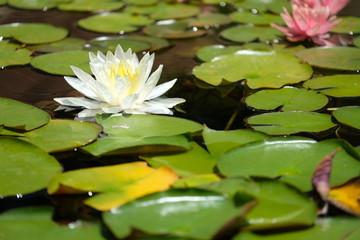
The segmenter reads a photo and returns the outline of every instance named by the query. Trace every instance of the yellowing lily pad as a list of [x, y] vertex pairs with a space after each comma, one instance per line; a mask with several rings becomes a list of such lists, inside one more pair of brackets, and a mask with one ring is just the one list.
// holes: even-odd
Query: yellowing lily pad
[[26, 0], [7, 0], [8, 5], [9, 5], [12, 7], [23, 9], [34, 10], [45, 10], [50, 9], [56, 7], [57, 3], [65, 0], [30, 0], [32, 1]]
[[194, 27], [210, 27], [214, 26], [218, 27], [219, 26], [228, 24], [232, 22], [230, 18], [227, 15], [219, 13], [202, 13], [198, 15], [196, 19], [191, 19], [188, 21], [188, 25]]
[[322, 108], [328, 103], [329, 99], [325, 95], [321, 94], [316, 91], [297, 88], [291, 87], [286, 87], [276, 90], [262, 90], [257, 92], [252, 95], [248, 96], [245, 100], [245, 102], [249, 107], [262, 110], [272, 110], [277, 109], [281, 111], [313, 111], [318, 110]]
[[347, 106], [345, 107], [341, 107], [335, 110], [332, 115], [336, 118], [336, 120], [340, 122], [340, 123], [353, 128], [360, 129], [360, 106]]
[[237, 26], [226, 29], [220, 33], [221, 36], [226, 39], [231, 41], [238, 42], [249, 42], [257, 40], [264, 42], [271, 41], [278, 39], [279, 39], [279, 37], [283, 35], [280, 31], [275, 28], [267, 26], [257, 26], [239, 25], [241, 26]]
[[341, 22], [333, 28], [332, 27], [331, 32], [340, 33], [348, 33], [353, 34], [360, 33], [360, 18], [358, 17], [349, 16], [345, 17], [339, 17], [340, 20], [341, 18]]
[[350, 75], [340, 74], [338, 75], [327, 76], [315, 78], [307, 81], [303, 84], [303, 87], [316, 90], [326, 95], [334, 97], [360, 97], [360, 75]]
[[4, 125], [6, 127], [10, 128], [24, 131], [28, 131], [39, 127], [48, 123], [50, 119], [50, 117], [48, 113], [31, 105], [26, 104], [18, 101], [6, 98], [0, 98], [0, 125]]
[[0, 53], [1, 51], [0, 60], [0, 68], [16, 65], [20, 65], [27, 64], [30, 62], [32, 52], [26, 49], [22, 48], [18, 45], [16, 44], [8, 43], [8, 41], [3, 40], [1, 41], [0, 42]]
[[282, 18], [278, 15], [265, 13], [266, 14], [255, 14], [251, 12], [241, 11], [237, 12], [235, 12], [231, 14], [230, 15], [231, 19], [236, 22], [243, 23], [252, 23], [258, 25], [269, 25], [270, 23], [283, 24], [284, 24], [284, 22]]
[[294, 84], [309, 79], [312, 74], [312, 68], [307, 64], [302, 62], [294, 56], [284, 53], [269, 51], [264, 51], [242, 50], [234, 53], [221, 56], [194, 68], [193, 73], [196, 77], [212, 85], [220, 85], [223, 80], [230, 82], [237, 82], [245, 79], [248, 86], [253, 89], [262, 88], [279, 88], [287, 84]]
[[94, 0], [74, 0], [58, 4], [58, 8], [59, 10], [68, 11], [100, 11], [111, 10], [115, 10], [119, 9], [124, 6], [124, 3], [120, 1], [108, 0], [100, 0], [102, 1]]
[[220, 180], [221, 179], [217, 174], [211, 173], [209, 174], [205, 174], [193, 175], [179, 179], [179, 180], [171, 186], [174, 188], [189, 188], [201, 185], [212, 183]]
[[71, 70], [70, 66], [75, 66], [80, 68], [86, 72], [91, 73], [89, 65], [89, 52], [85, 51], [66, 51], [62, 52], [57, 52], [41, 55], [33, 58], [30, 63], [34, 68], [41, 70], [48, 73], [62, 75], [74, 75], [73, 71]]
[[360, 70], [360, 49], [351, 47], [318, 47], [314, 48], [311, 48], [297, 52], [295, 55], [307, 62], [311, 65], [316, 67], [329, 69], [342, 70]]
[[108, 33], [112, 33], [129, 32], [136, 31], [140, 27], [154, 22], [147, 17], [139, 15], [133, 15], [126, 13], [105, 13], [103, 14], [91, 16], [87, 18], [81, 19], [78, 23], [79, 26], [87, 30], [98, 32]]
[[78, 38], [73, 38], [69, 37], [57, 42], [53, 42], [53, 43], [34, 45], [28, 46], [26, 47], [34, 51], [43, 52], [53, 52], [66, 51], [70, 51], [83, 50], [83, 48], [86, 43], [86, 41], [82, 39]]
[[143, 30], [145, 34], [156, 37], [171, 39], [175, 39], [190, 38], [200, 36], [205, 34], [206, 32], [204, 30], [192, 29], [188, 29], [188, 24], [184, 21], [168, 21], [164, 22], [158, 22], [155, 24], [146, 26]]
[[298, 111], [290, 111], [286, 112], [274, 112], [257, 115], [249, 117], [246, 121], [248, 125], [252, 128], [257, 131], [263, 132], [270, 135], [285, 135], [298, 133], [303, 132], [320, 132], [328, 130], [337, 126], [331, 120], [331, 116], [327, 114], [318, 113], [314, 112]]
[[52, 178], [61, 172], [61, 167], [55, 158], [51, 156], [41, 149], [29, 143], [16, 138], [0, 137], [0, 180], [3, 184], [0, 185], [0, 196], [3, 197], [17, 195], [22, 195], [45, 189]]
[[145, 195], [156, 192], [168, 189], [178, 178], [176, 174], [168, 168], [164, 167], [157, 169], [152, 168], [147, 166], [145, 162], [133, 162], [111, 166], [99, 167], [76, 170], [66, 172], [56, 177], [49, 186], [48, 191], [51, 194], [56, 194], [73, 193], [75, 189], [78, 192], [97, 192], [101, 193], [85, 201], [85, 203], [99, 210], [103, 211], [108, 210]]

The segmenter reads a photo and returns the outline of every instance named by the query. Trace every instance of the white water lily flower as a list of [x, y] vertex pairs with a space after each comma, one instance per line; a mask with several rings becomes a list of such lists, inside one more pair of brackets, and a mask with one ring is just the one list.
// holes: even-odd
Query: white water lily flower
[[92, 117], [97, 114], [108, 113], [137, 113], [172, 114], [171, 108], [180, 103], [186, 102], [181, 98], [167, 98], [161, 96], [166, 92], [175, 84], [176, 78], [170, 81], [156, 86], [159, 80], [163, 67], [161, 64], [156, 71], [150, 75], [154, 60], [154, 54], [147, 53], [140, 62], [135, 53], [130, 49], [126, 52], [118, 45], [114, 54], [109, 51], [106, 56], [99, 51], [96, 57], [93, 53], [89, 53], [90, 61], [90, 67], [94, 77], [93, 77], [77, 67], [70, 66], [77, 77], [64, 77], [68, 84], [84, 95], [86, 97], [74, 97], [54, 98], [54, 100], [61, 104], [60, 109], [85, 108], [77, 116], [81, 118]]

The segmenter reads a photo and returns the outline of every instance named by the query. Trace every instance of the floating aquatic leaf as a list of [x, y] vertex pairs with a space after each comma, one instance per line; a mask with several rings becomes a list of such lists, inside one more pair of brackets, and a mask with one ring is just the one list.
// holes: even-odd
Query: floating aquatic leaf
[[6, 0], [0, 0], [0, 3], [1, 5], [6, 3], [8, 1]]
[[228, 40], [236, 42], [249, 42], [254, 41], [257, 39], [260, 41], [264, 42], [271, 41], [278, 39], [280, 38], [278, 37], [283, 35], [280, 31], [275, 28], [266, 26], [257, 26], [239, 25], [241, 26], [237, 26], [226, 29], [220, 33], [222, 37]]
[[319, 162], [327, 155], [337, 148], [341, 148], [334, 158], [333, 163], [330, 186], [335, 186], [344, 183], [354, 177], [358, 176], [360, 169], [360, 159], [359, 155], [352, 147], [342, 140], [338, 140], [334, 139], [317, 142], [311, 139], [296, 137], [276, 137], [247, 144], [229, 151], [222, 155], [218, 161], [218, 167], [221, 173], [228, 177], [240, 176], [244, 177], [257, 176], [273, 178], [280, 177], [280, 180], [295, 186], [303, 191], [308, 191], [312, 189], [311, 179], [315, 169]]
[[204, 30], [200, 30], [188, 29], [187, 23], [184, 21], [171, 21], [163, 23], [164, 22], [162, 22], [151, 25], [146, 26], [143, 30], [145, 34], [156, 37], [171, 39], [191, 38], [203, 35], [206, 33]]
[[252, 128], [257, 131], [263, 132], [270, 135], [285, 135], [298, 133], [303, 132], [320, 132], [328, 130], [336, 126], [331, 120], [331, 116], [327, 114], [317, 113], [318, 112], [295, 111], [288, 111], [286, 112], [274, 112], [251, 116], [246, 121], [248, 125]]
[[10, 29], [19, 24], [17, 23], [11, 23], [9, 24], [4, 24], [0, 25], [0, 36], [4, 38], [10, 38], [11, 36]]
[[81, 19], [78, 23], [79, 26], [87, 30], [98, 32], [111, 33], [129, 32], [136, 31], [140, 27], [154, 22], [147, 17], [139, 15], [133, 15], [126, 13], [105, 13], [98, 15], [94, 15], [87, 18]]
[[211, 174], [205, 174], [193, 175], [186, 177], [182, 178], [172, 185], [173, 188], [190, 188], [201, 185], [212, 183], [220, 180], [221, 178], [217, 175], [213, 173], [209, 173]]
[[273, 14], [266, 14], [268, 13], [262, 14], [255, 14], [251, 12], [241, 11], [237, 12], [235, 12], [231, 14], [230, 15], [231, 19], [236, 22], [243, 23], [252, 23], [258, 25], [267, 25], [271, 23], [281, 24], [285, 24], [281, 16]]
[[28, 131], [39, 127], [48, 123], [50, 119], [50, 117], [48, 113], [42, 110], [30, 105], [14, 100], [6, 98], [0, 98], [0, 125], [4, 125], [4, 126], [9, 128]]
[[307, 63], [301, 63], [299, 59], [291, 55], [283, 53], [279, 53], [271, 51], [264, 51], [242, 50], [235, 53], [221, 56], [194, 68], [193, 73], [196, 77], [212, 85], [220, 85], [223, 80], [230, 82], [236, 82], [245, 79], [248, 86], [253, 89], [262, 88], [279, 88], [286, 84], [294, 84], [309, 79], [312, 74], [312, 69]]
[[86, 43], [86, 41], [82, 39], [69, 37], [57, 42], [52, 42], [54, 43], [35, 45], [27, 46], [27, 48], [34, 51], [43, 52], [51, 52], [68, 51], [83, 50], [83, 48]]
[[64, 28], [54, 26], [49, 24], [41, 23], [20, 23], [16, 24], [12, 24], [10, 28], [7, 29], [13, 39], [14, 38], [21, 43], [30, 44], [40, 44], [44, 43], [55, 42], [64, 39], [68, 34], [68, 30]]
[[356, 33], [360, 33], [360, 18], [358, 17], [348, 16], [346, 17], [339, 17], [340, 20], [341, 18], [341, 22], [332, 29], [331, 28], [331, 32], [340, 33], [348, 33], [352, 34]]
[[88, 50], [97, 47], [104, 52], [111, 51], [111, 52], [115, 52], [117, 46], [120, 45], [125, 52], [130, 48], [134, 52], [139, 52], [147, 50], [152, 46], [150, 44], [144, 41], [129, 38], [125, 37], [100, 37], [89, 41], [89, 44], [93, 45], [95, 47], [87, 47]]
[[328, 103], [329, 99], [325, 95], [321, 94], [316, 91], [297, 88], [291, 87], [286, 87], [276, 90], [262, 90], [257, 92], [250, 96], [245, 99], [245, 103], [252, 108], [264, 110], [272, 110], [277, 109], [281, 111], [292, 111], [296, 110], [307, 111], [313, 111], [318, 110], [322, 108]]
[[332, 115], [336, 118], [336, 120], [340, 122], [340, 123], [353, 128], [360, 129], [360, 120], [359, 122], [360, 116], [360, 106], [348, 106], [344, 107], [341, 107], [335, 110]]
[[205, 127], [203, 131], [203, 137], [207, 148], [210, 153], [218, 158], [222, 154], [234, 148], [247, 143], [251, 142], [265, 139], [269, 137], [269, 136], [263, 133], [245, 129], [232, 130], [228, 131], [218, 131]]
[[89, 65], [89, 52], [85, 51], [65, 51], [63, 52], [57, 52], [41, 55], [33, 58], [30, 63], [34, 68], [53, 74], [64, 75], [68, 75], [70, 76], [74, 74], [70, 66], [75, 66], [80, 68], [86, 72], [91, 73]]
[[160, 3], [155, 6], [147, 6], [143, 7], [131, 6], [126, 8], [125, 11], [129, 13], [136, 14], [143, 14], [150, 15], [151, 18], [156, 20], [179, 19], [186, 18], [194, 16], [200, 12], [200, 8], [196, 6], [192, 5], [184, 4], [179, 3], [175, 4]]
[[49, 194], [60, 194], [78, 192], [98, 192], [99, 194], [86, 200], [85, 203], [99, 210], [106, 211], [142, 196], [152, 193], [168, 189], [178, 178], [176, 174], [168, 168], [164, 167], [156, 169], [149, 167], [143, 162], [128, 163], [110, 166], [90, 168], [70, 171], [64, 173], [54, 178], [48, 188]]
[[159, 1], [157, 0], [125, 0], [125, 2], [130, 4], [137, 5], [152, 5], [157, 3]]
[[7, 4], [11, 6], [12, 7], [23, 9], [34, 10], [45, 10], [56, 7], [57, 3], [64, 1], [65, 0], [30, 0], [32, 1], [26, 0], [7, 0]]
[[100, 1], [96, 0], [74, 0], [58, 4], [58, 8], [59, 10], [68, 11], [99, 11], [112, 10], [116, 10], [122, 8], [124, 5], [124, 3], [120, 1], [108, 0], [104, 0]]
[[354, 37], [353, 43], [355, 46], [360, 48], [360, 36], [355, 38]]
[[205, 150], [197, 144], [193, 142], [191, 150], [184, 153], [177, 154], [171, 155], [156, 156], [142, 157], [141, 158], [147, 161], [151, 166], [155, 167], [166, 166], [170, 168], [174, 171], [180, 176], [189, 176], [199, 174], [205, 174], [212, 173], [214, 168], [216, 164], [216, 159], [213, 157]]
[[190, 189], [188, 190], [170, 190], [154, 194], [138, 199], [111, 211], [103, 213], [103, 218], [106, 224], [117, 238], [123, 238], [131, 234], [132, 229], [137, 229], [143, 232], [152, 234], [185, 237], [193, 239], [210, 239], [227, 223], [231, 220], [241, 217], [241, 207], [236, 207], [233, 201], [220, 194], [208, 191]]
[[85, 145], [97, 139], [98, 135], [102, 129], [99, 125], [89, 122], [81, 122], [70, 120], [52, 120], [46, 125], [40, 128], [24, 133], [24, 140], [28, 141], [33, 144], [48, 152], [55, 152], [69, 150]]
[[340, 74], [336, 75], [320, 77], [308, 80], [303, 85], [303, 87], [316, 90], [326, 95], [334, 97], [360, 97], [360, 75], [344, 75]]
[[293, 188], [279, 181], [267, 179], [247, 180], [240, 178], [229, 178], [198, 187], [199, 188], [211, 190], [222, 193], [235, 198], [238, 193], [245, 193], [255, 198], [258, 204], [245, 216], [250, 229], [265, 230], [288, 227], [296, 227], [311, 226], [315, 220], [317, 207], [313, 201]]
[[32, 52], [26, 49], [22, 48], [21, 47], [21, 46], [16, 44], [8, 43], [8, 41], [4, 40], [0, 41], [0, 53], [1, 51], [0, 60], [0, 68], [16, 65], [20, 65], [27, 64], [30, 62]]
[[3, 197], [15, 195], [21, 196], [25, 194], [31, 193], [45, 188], [53, 177], [61, 172], [61, 167], [55, 158], [51, 156], [41, 149], [29, 143], [16, 138], [4, 137], [0, 137], [0, 181], [7, 184], [0, 184], [0, 196]]
[[295, 55], [307, 62], [311, 65], [316, 67], [329, 69], [342, 70], [360, 70], [360, 57], [359, 59], [360, 52], [360, 48], [346, 47], [317, 47], [315, 48], [310, 48], [297, 52]]
[[196, 57], [205, 62], [209, 61], [216, 57], [223, 55], [234, 53], [237, 51], [241, 50], [244, 48], [241, 46], [233, 46], [215, 45], [211, 45], [203, 47], [197, 51], [196, 56]]
[[242, 9], [250, 10], [254, 9], [261, 12], [266, 12], [264, 11], [269, 10], [275, 13], [279, 13], [283, 12], [283, 8], [285, 7], [289, 10], [291, 7], [289, 1], [285, 0], [245, 0], [235, 4], [235, 7]]
[[227, 15], [219, 13], [200, 13], [197, 17], [196, 19], [191, 19], [188, 21], [188, 25], [194, 27], [206, 27], [219, 26], [228, 24], [232, 22], [230, 18]]
[[26, 208], [18, 208], [6, 211], [0, 215], [0, 231], [3, 240], [17, 240], [21, 239], [36, 240], [50, 240], [48, 239], [57, 240], [67, 239], [88, 240], [105, 240], [101, 233], [101, 228], [100, 223], [92, 222], [86, 222], [81, 220], [77, 220], [76, 223], [64, 224], [60, 225], [52, 220], [54, 210], [49, 207], [28, 207]]

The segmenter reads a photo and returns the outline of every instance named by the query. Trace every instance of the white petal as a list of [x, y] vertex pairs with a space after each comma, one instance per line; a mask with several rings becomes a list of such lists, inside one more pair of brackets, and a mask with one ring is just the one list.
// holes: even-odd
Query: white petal
[[148, 104], [155, 104], [162, 105], [168, 108], [170, 108], [174, 107], [174, 106], [185, 102], [187, 100], [180, 98], [155, 98], [157, 99], [153, 99], [145, 102]]
[[103, 107], [102, 109], [101, 107], [102, 111], [104, 111], [106, 113], [118, 113], [123, 111], [123, 108], [121, 107], [113, 107], [107, 108]]
[[77, 116], [80, 118], [84, 118], [93, 117], [97, 115], [95, 114], [100, 114], [105, 113], [100, 109], [84, 109], [84, 110], [78, 113]]
[[121, 102], [121, 106], [122, 106], [124, 110], [127, 109], [131, 109], [138, 98], [138, 94], [132, 94], [124, 98]]
[[125, 53], [120, 45], [117, 45], [115, 52], [115, 57], [120, 60], [124, 58]]
[[82, 78], [77, 78], [66, 76], [64, 77], [68, 84], [79, 92], [86, 96], [90, 98], [97, 99], [98, 99], [96, 92], [95, 81], [91, 76], [87, 74], [87, 76], [84, 75], [80, 76]]
[[54, 100], [62, 105], [74, 107], [83, 107], [89, 109], [93, 109], [100, 108], [104, 103], [86, 98], [78, 97], [71, 97], [67, 98], [54, 98]]
[[160, 104], [154, 104], [144, 107], [142, 107], [141, 110], [147, 113], [158, 114], [173, 115], [173, 112], [171, 110], [164, 106]]
[[169, 89], [173, 87], [177, 80], [178, 79], [173, 79], [172, 81], [166, 82], [155, 87], [151, 93], [149, 94], [145, 100], [148, 100], [156, 98], [162, 95], [168, 91]]
[[110, 104], [112, 101], [113, 96], [111, 92], [108, 87], [101, 83], [102, 82], [96, 81], [97, 93], [98, 96], [101, 100]]
[[151, 75], [143, 86], [139, 93], [139, 98], [137, 103], [140, 104], [147, 99], [151, 99], [149, 97], [154, 89], [159, 80], [163, 67], [163, 65], [160, 65], [156, 71], [151, 74]]

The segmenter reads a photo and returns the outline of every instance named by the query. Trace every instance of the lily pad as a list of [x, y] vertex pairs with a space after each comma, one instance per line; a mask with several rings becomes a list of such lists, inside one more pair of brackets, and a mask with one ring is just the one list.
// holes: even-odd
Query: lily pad
[[355, 46], [360, 48], [360, 37], [356, 37], [353, 41], [353, 43]]
[[152, 193], [167, 190], [178, 178], [176, 174], [168, 168], [164, 167], [156, 169], [149, 167], [143, 162], [128, 163], [110, 166], [90, 168], [70, 171], [64, 173], [54, 178], [48, 188], [48, 192], [52, 194], [77, 193], [82, 192], [98, 192], [99, 194], [86, 200], [85, 203], [99, 210], [105, 211], [117, 207], [142, 196]]
[[184, 153], [177, 154], [171, 155], [155, 156], [145, 157], [140, 157], [145, 160], [153, 167], [157, 168], [161, 166], [166, 166], [170, 168], [174, 171], [180, 176], [189, 176], [199, 174], [205, 174], [212, 173], [214, 168], [216, 164], [216, 159], [212, 157], [209, 153], [197, 144], [193, 142], [192, 149]]
[[281, 111], [313, 111], [318, 110], [324, 107], [328, 103], [329, 99], [325, 95], [321, 94], [316, 91], [297, 88], [291, 87], [286, 87], [276, 90], [262, 90], [255, 93], [246, 98], [245, 102], [249, 107], [262, 110], [272, 110], [277, 109]]
[[330, 30], [332, 31], [330, 32], [341, 33], [347, 34], [345, 33], [353, 34], [360, 33], [360, 17], [348, 16], [346, 17], [340, 17], [338, 18], [342, 21]]
[[312, 189], [312, 184], [311, 180], [315, 169], [321, 160], [337, 148], [341, 149], [336, 155], [333, 160], [333, 166], [331, 176], [331, 186], [339, 185], [358, 175], [360, 170], [360, 158], [358, 153], [348, 144], [344, 141], [334, 139], [317, 142], [311, 139], [296, 137], [276, 137], [260, 141], [254, 142], [241, 146], [223, 154], [218, 161], [218, 167], [221, 173], [228, 177], [233, 177], [237, 176], [246, 177], [257, 176], [273, 178], [280, 177], [280, 180], [295, 186], [303, 191], [308, 191]]
[[202, 61], [206, 62], [211, 60], [216, 57], [223, 55], [234, 53], [238, 51], [243, 49], [243, 47], [241, 46], [233, 46], [215, 45], [211, 45], [203, 47], [201, 49], [197, 51], [196, 56], [198, 58]]
[[217, 27], [219, 26], [228, 24], [232, 22], [232, 21], [227, 15], [219, 13], [202, 13], [198, 15], [196, 19], [191, 19], [188, 21], [188, 25], [194, 27], [211, 27], [215, 26]]
[[205, 174], [193, 175], [179, 179], [179, 180], [171, 186], [174, 188], [190, 188], [201, 185], [212, 183], [220, 180], [221, 179], [217, 174], [211, 173], [209, 174]]
[[336, 120], [340, 122], [340, 123], [353, 128], [360, 129], [360, 120], [359, 122], [360, 116], [360, 106], [348, 106], [344, 107], [341, 107], [335, 110], [332, 115], [336, 118]]
[[41, 70], [48, 73], [62, 75], [74, 75], [73, 71], [71, 70], [70, 66], [75, 66], [80, 68], [86, 72], [91, 73], [89, 62], [89, 52], [85, 51], [66, 51], [62, 52], [57, 52], [41, 55], [33, 58], [30, 63], [34, 68]]
[[311, 48], [297, 52], [295, 55], [307, 62], [311, 65], [316, 67], [328, 69], [343, 70], [360, 70], [360, 57], [359, 59], [360, 52], [360, 48], [346, 47], [317, 47], [315, 48]]
[[10, 38], [11, 36], [10, 29], [19, 24], [17, 23], [11, 23], [9, 24], [4, 24], [0, 25], [0, 37], [6, 38]]
[[291, 9], [291, 6], [289, 1], [285, 0], [245, 0], [235, 4], [235, 7], [242, 9], [250, 10], [254, 9], [260, 12], [265, 12], [266, 10], [270, 10], [270, 11], [275, 13], [279, 13], [283, 12], [283, 8]]
[[235, 206], [234, 202], [221, 194], [208, 191], [196, 190], [188, 189], [190, 190], [170, 190], [154, 194], [138, 199], [111, 211], [103, 213], [103, 217], [106, 224], [117, 238], [123, 238], [131, 234], [132, 229], [137, 229], [143, 232], [152, 234], [185, 237], [193, 239], [211, 239], [220, 229], [225, 224], [237, 217], [241, 216], [241, 208]]
[[360, 75], [338, 75], [327, 76], [315, 78], [307, 81], [303, 84], [303, 87], [316, 90], [326, 95], [334, 97], [360, 97]]
[[158, 22], [155, 24], [150, 25], [146, 26], [143, 30], [145, 34], [156, 37], [171, 39], [176, 39], [191, 38], [203, 35], [206, 33], [204, 30], [193, 29], [189, 29], [187, 23], [184, 21], [168, 21], [164, 22]]
[[298, 227], [311, 226], [313, 223], [317, 215], [317, 207], [313, 201], [304, 195], [298, 192], [298, 190], [288, 186], [288, 185], [276, 180], [265, 179], [251, 180], [247, 180], [239, 178], [228, 178], [209, 184], [197, 187], [200, 188], [215, 191], [226, 194], [229, 196], [234, 197], [238, 192], [247, 194], [255, 198], [258, 204], [246, 216], [247, 223], [251, 225], [247, 227], [254, 230], [265, 230], [289, 227]]
[[63, 224], [63, 225], [58, 224], [52, 220], [53, 210], [49, 207], [29, 207], [27, 208], [18, 208], [6, 211], [0, 215], [0, 231], [3, 240], [17, 240], [21, 239], [36, 240], [46, 240], [50, 239], [55, 240], [69, 239], [86, 240], [105, 240], [101, 233], [101, 228], [100, 223], [82, 221], [77, 219], [76, 223], [71, 223], [67, 225]]
[[12, 6], [10, 7], [20, 8], [18, 9], [37, 10], [45, 10], [50, 9], [56, 7], [57, 3], [65, 0], [30, 0], [32, 1], [26, 0], [7, 0], [8, 5]]
[[125, 2], [130, 4], [137, 5], [152, 5], [157, 3], [159, 1], [157, 0], [125, 0]]
[[55, 152], [69, 150], [85, 145], [97, 139], [98, 135], [102, 129], [99, 125], [89, 122], [81, 122], [70, 120], [59, 120], [51, 120], [47, 125], [24, 134], [24, 140], [28, 141], [37, 146], [48, 152]]
[[73, 38], [69, 37], [57, 42], [46, 44], [27, 46], [27, 48], [34, 51], [43, 52], [53, 52], [66, 51], [70, 51], [83, 50], [83, 48], [86, 43], [86, 41], [82, 39], [78, 38]]
[[29, 143], [16, 138], [0, 137], [0, 153], [1, 151], [0, 160], [0, 181], [7, 184], [1, 184], [0, 189], [0, 196], [3, 197], [15, 195], [19, 196], [41, 190], [45, 188], [53, 177], [61, 172], [61, 167], [55, 158], [51, 156], [41, 149]]
[[18, 24], [12, 24], [10, 29], [8, 29], [11, 36], [21, 43], [30, 44], [40, 44], [44, 43], [55, 42], [64, 39], [69, 33], [67, 29], [60, 27], [55, 27], [55, 26], [43, 23], [20, 23]]
[[280, 31], [275, 28], [267, 26], [259, 26], [239, 25], [241, 26], [237, 26], [226, 29], [220, 33], [221, 36], [226, 39], [231, 41], [238, 42], [249, 42], [257, 40], [264, 42], [271, 41], [279, 39], [279, 37], [283, 35]]
[[116, 10], [122, 8], [124, 5], [124, 3], [120, 1], [108, 0], [104, 0], [100, 1], [96, 0], [74, 0], [67, 2], [59, 4], [58, 3], [58, 8], [59, 10], [68, 11], [88, 11], [92, 12], [95, 11]]
[[193, 73], [196, 77], [212, 85], [216, 86], [221, 84], [223, 80], [230, 82], [236, 82], [247, 78], [247, 84], [251, 89], [264, 88], [279, 88], [286, 84], [294, 84], [309, 79], [312, 74], [312, 68], [307, 64], [302, 62], [294, 56], [284, 53], [280, 53], [269, 51], [264, 51], [242, 50], [234, 53], [221, 56], [194, 68]]
[[6, 127], [15, 129], [28, 131], [39, 127], [48, 123], [50, 119], [50, 117], [48, 113], [31, 105], [26, 104], [18, 101], [6, 98], [0, 98], [0, 125], [4, 125]]
[[328, 130], [337, 126], [331, 120], [331, 116], [327, 114], [318, 113], [314, 112], [298, 111], [289, 111], [285, 112], [274, 112], [257, 115], [249, 117], [246, 121], [248, 125], [252, 128], [257, 131], [263, 132], [270, 135], [285, 135], [298, 133], [303, 132], [320, 132]]
[[356, 240], [360, 235], [360, 231], [358, 230], [360, 227], [360, 221], [356, 218], [337, 217], [335, 218], [322, 218], [318, 219], [313, 227], [295, 231], [291, 231], [280, 233], [274, 233], [263, 235], [250, 232], [243, 232], [237, 235], [233, 240], [287, 240], [320, 239], [341, 239]]
[[280, 24], [280, 25], [284, 24], [284, 22], [281, 16], [273, 14], [263, 13], [265, 14], [255, 14], [251, 12], [242, 11], [236, 12], [235, 12], [229, 15], [234, 22], [245, 23], [251, 23], [257, 25], [268, 25], [271, 23]]
[[196, 6], [181, 3], [173, 4], [160, 3], [155, 6], [146, 6], [142, 7], [132, 6], [126, 8], [125, 11], [126, 12], [134, 14], [144, 14], [148, 15], [153, 19], [158, 20], [175, 19], [179, 19], [191, 17], [196, 15], [200, 12], [200, 8]]
[[139, 27], [144, 26], [153, 22], [153, 20], [151, 20], [147, 17], [139, 15], [133, 15], [126, 13], [105, 13], [103, 14], [91, 16], [87, 18], [81, 19], [78, 23], [79, 26], [87, 30], [98, 32], [109, 33], [119, 33], [136, 31]]
[[8, 43], [8, 41], [3, 40], [1, 41], [0, 42], [0, 52], [2, 53], [0, 56], [0, 68], [9, 67], [7, 66], [21, 65], [30, 63], [31, 57], [32, 52], [26, 49], [22, 48], [21, 47], [21, 46], [16, 44]]
[[[100, 49], [102, 48], [104, 52], [109, 51], [113, 52], [115, 51], [117, 46], [120, 45], [124, 51], [127, 51], [129, 48], [132, 49], [132, 52], [140, 52], [148, 49], [152, 46], [150, 44], [144, 41], [133, 39], [126, 37], [100, 37], [89, 41], [89, 45], [90, 44], [96, 47], [101, 47]], [[91, 51], [91, 47], [86, 49], [90, 49]]]

